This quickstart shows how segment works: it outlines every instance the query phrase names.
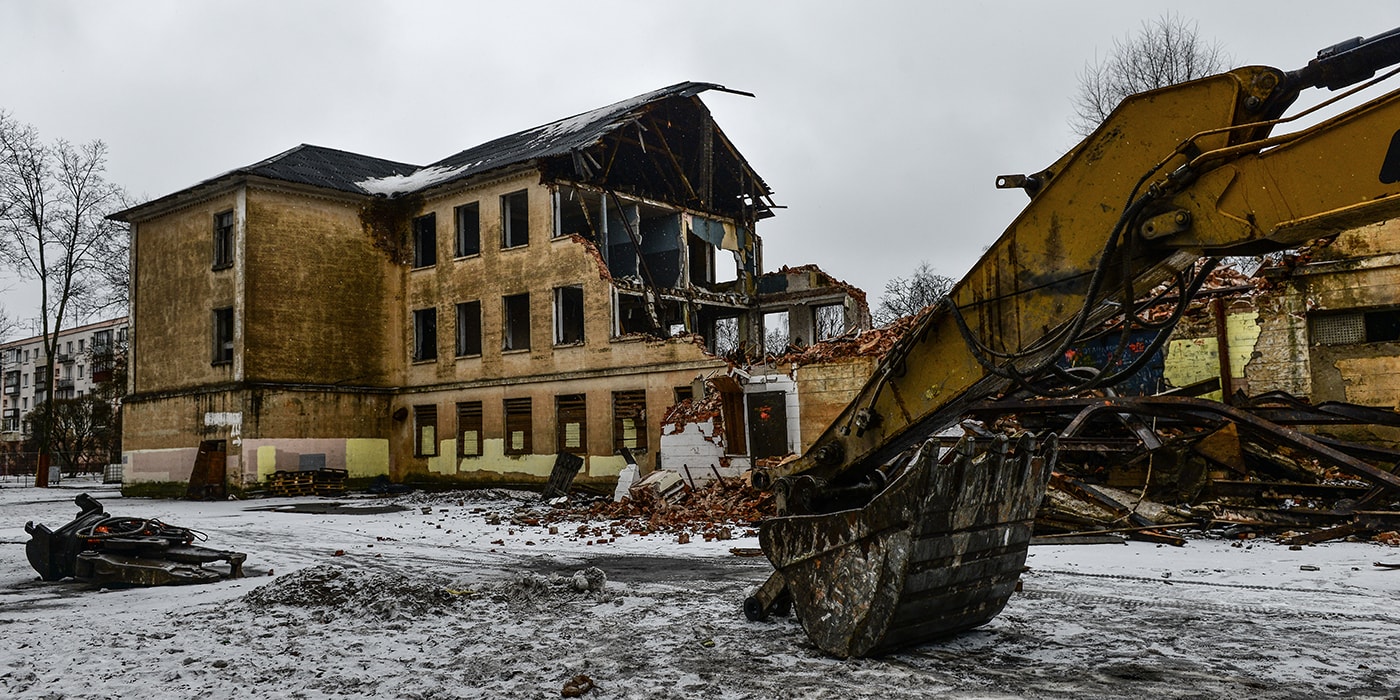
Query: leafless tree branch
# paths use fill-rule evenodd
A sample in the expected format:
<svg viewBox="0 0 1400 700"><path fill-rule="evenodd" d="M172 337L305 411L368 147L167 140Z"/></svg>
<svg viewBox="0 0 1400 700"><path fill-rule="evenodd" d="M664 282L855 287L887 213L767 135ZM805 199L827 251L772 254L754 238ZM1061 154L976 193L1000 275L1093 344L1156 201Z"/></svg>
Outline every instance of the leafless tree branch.
<svg viewBox="0 0 1400 700"><path fill-rule="evenodd" d="M1071 128L1081 137L1090 135L1124 98L1134 94L1203 77L1227 70L1231 59L1218 42L1209 42L1200 38L1195 23L1187 23L1173 12L1151 21L1144 21L1137 35L1115 39L1107 55L1086 64L1079 76L1080 89L1074 100L1075 115L1071 120Z"/></svg>

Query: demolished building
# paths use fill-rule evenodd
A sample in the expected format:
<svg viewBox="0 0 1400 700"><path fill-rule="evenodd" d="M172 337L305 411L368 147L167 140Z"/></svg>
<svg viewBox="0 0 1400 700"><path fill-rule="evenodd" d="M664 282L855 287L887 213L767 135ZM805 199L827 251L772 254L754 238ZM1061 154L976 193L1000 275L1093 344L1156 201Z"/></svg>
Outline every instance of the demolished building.
<svg viewBox="0 0 1400 700"><path fill-rule="evenodd" d="M691 394L695 380L728 369L726 357L761 356L772 333L798 346L870 324L863 293L808 267L765 274L756 223L774 214L771 191L716 124L698 94L726 89L709 83L682 83L482 144L422 167L307 144L116 214L132 226L132 344L123 446L128 491L182 489L192 475L240 488L286 471L344 470L351 479L380 477L482 484L524 484L544 481L561 453L581 457L580 482L615 478L629 451L644 469L656 467L663 410Z"/></svg>

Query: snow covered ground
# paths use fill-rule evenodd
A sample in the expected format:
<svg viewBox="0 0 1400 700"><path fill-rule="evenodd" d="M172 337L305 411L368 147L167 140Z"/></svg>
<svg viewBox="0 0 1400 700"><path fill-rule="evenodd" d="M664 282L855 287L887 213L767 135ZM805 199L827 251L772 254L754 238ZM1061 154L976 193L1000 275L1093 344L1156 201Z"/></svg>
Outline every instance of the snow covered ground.
<svg viewBox="0 0 1400 700"><path fill-rule="evenodd" d="M747 589L767 576L766 559L734 556L729 549L757 547L755 538L677 544L675 536L615 536L591 530L599 524L511 525L520 494L461 492L340 501L351 507L400 505L397 511L323 514L265 510L327 500L287 499L201 503L124 499L112 487L70 481L47 491L0 483L0 696L24 698L478 698L556 698L572 676L586 673L597 685L585 698L1244 697L1400 697L1400 672L1393 640L1400 625L1400 571L1380 569L1373 562L1400 562L1400 550L1367 543L1333 543L1294 551L1274 543L1194 539L1183 549L1146 544L1032 547L1023 589L993 623L954 639L877 659L838 661L817 654L791 617L757 624L744 620L739 607ZM73 582L43 583L26 562L24 523L31 520L57 528L77 514L71 499L86 489L114 515L152 517L208 533L208 546L248 552L247 578L199 586L104 590ZM571 579L588 566L608 575L602 591L580 591Z"/></svg>

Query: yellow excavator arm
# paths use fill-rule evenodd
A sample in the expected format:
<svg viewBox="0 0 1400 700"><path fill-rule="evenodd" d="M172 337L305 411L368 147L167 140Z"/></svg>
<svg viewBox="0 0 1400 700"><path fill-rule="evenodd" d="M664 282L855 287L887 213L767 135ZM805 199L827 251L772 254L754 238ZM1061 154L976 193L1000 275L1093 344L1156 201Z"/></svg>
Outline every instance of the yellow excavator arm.
<svg viewBox="0 0 1400 700"><path fill-rule="evenodd" d="M1356 39L1330 48L1298 72L1255 66L1127 98L1091 136L1042 172L998 178L998 187L1024 189L1032 200L949 295L882 359L870 380L809 451L779 470L755 473L755 484L774 488L779 515L760 523L759 541L776 572L744 602L750 620L795 608L808 638L829 655L870 656L976 627L997 615L1012 594L1024 563L1035 514L1056 456L1056 437L980 440L968 437L948 451L928 437L957 420L972 402L1012 388L1044 396L1066 395L1109 384L1134 372L1140 359L1120 364L1133 330L1157 331L1140 358L1155 355L1218 257L1282 249L1400 214L1400 92L1393 92L1293 133L1273 135L1302 89L1345 88L1371 78L1378 68L1400 63L1400 29L1368 40ZM1066 351L1087 336L1115 332L1120 344L1100 371L1060 366ZM1167 321L1145 320L1140 311L1175 297L1175 311Z"/></svg>
<svg viewBox="0 0 1400 700"><path fill-rule="evenodd" d="M1325 50L1306 68L1292 72L1256 66L1132 96L1123 102L1092 135L1040 174L998 177L997 186L1026 189L1032 200L936 310L885 357L861 392L803 456L757 481L774 486L783 512L821 512L824 494L866 479L872 470L956 420L969 403L1016 385L1051 396L1108 384L1120 373L1085 378L1067 373L1055 363L1076 339L1116 318L1129 322L1144 293L1168 281L1184 300L1203 276L1198 263L1203 257L1260 253L1285 248L1400 214L1400 92L1392 92L1305 129L1277 137L1270 134L1301 91L1313 87L1343 88L1371 77L1377 68L1400 62L1400 29L1367 40L1355 39ZM805 475L801 480L780 478L787 473Z"/></svg>

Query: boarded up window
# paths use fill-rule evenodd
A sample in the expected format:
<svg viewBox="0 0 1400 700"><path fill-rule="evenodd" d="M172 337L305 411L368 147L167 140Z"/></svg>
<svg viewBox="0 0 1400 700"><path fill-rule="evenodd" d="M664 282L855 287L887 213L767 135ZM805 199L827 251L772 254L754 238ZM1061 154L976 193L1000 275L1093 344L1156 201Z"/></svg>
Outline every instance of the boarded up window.
<svg viewBox="0 0 1400 700"><path fill-rule="evenodd" d="M582 393L573 395L561 395L556 398L557 412L557 451L579 454L587 454L587 433L586 398Z"/></svg>
<svg viewBox="0 0 1400 700"><path fill-rule="evenodd" d="M531 398L518 398L504 400L505 436L504 452L508 455L523 455L532 453L532 431Z"/></svg>
<svg viewBox="0 0 1400 700"><path fill-rule="evenodd" d="M633 451L646 450L648 446L646 414L646 398L644 390L613 392L614 440L614 449L628 448Z"/></svg>
<svg viewBox="0 0 1400 700"><path fill-rule="evenodd" d="M438 455L437 438L437 411L436 406L426 405L414 406L415 452L415 456L422 457L429 457Z"/></svg>
<svg viewBox="0 0 1400 700"><path fill-rule="evenodd" d="M476 457L482 455L482 445L483 415L482 402L478 401L460 402L456 404L457 416L457 441L459 457Z"/></svg>

